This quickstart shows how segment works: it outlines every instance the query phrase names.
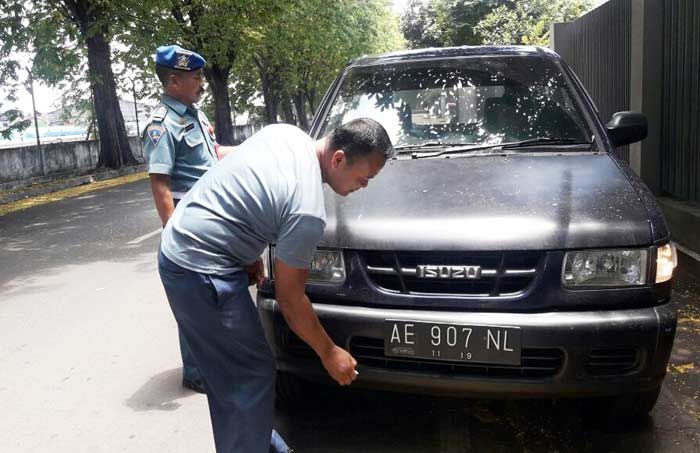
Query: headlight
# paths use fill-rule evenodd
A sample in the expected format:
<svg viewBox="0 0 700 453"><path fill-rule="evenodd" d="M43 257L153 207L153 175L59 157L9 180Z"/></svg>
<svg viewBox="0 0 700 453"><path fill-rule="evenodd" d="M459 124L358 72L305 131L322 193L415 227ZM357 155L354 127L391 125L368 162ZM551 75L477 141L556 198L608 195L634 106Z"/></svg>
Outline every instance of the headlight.
<svg viewBox="0 0 700 453"><path fill-rule="evenodd" d="M562 280L565 287L612 287L639 286L645 284L646 280L647 260L647 250L641 249L634 249L630 250L597 250L570 252L566 253Z"/></svg>
<svg viewBox="0 0 700 453"><path fill-rule="evenodd" d="M313 253L308 280L309 283L318 283L341 284L345 282L346 276L344 260L342 251L338 250L332 250L318 249ZM274 279L274 247L270 246L270 252L264 254L264 259L269 256L269 262L265 263L266 275L271 275Z"/></svg>
<svg viewBox="0 0 700 453"><path fill-rule="evenodd" d="M677 265L677 255L675 246L671 244L667 244L657 248L657 266L655 283L659 283L666 282L672 278L674 269Z"/></svg>
<svg viewBox="0 0 700 453"><path fill-rule="evenodd" d="M344 261L342 252L337 250L316 250L313 255L308 282L316 283L327 283L340 284L344 282L346 277Z"/></svg>

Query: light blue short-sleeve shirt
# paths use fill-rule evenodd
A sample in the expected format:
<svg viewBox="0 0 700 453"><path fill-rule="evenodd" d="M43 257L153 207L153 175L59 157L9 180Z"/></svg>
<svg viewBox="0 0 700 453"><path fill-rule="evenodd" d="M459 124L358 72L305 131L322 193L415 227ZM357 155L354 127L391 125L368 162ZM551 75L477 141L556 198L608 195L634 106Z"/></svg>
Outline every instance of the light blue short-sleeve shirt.
<svg viewBox="0 0 700 453"><path fill-rule="evenodd" d="M164 95L161 100L161 104L154 110L144 131L142 139L149 173L171 175L171 191L174 198L181 199L201 177L211 167L218 161L215 149L215 138L213 130L204 113L193 107L189 107L171 97Z"/></svg>
<svg viewBox="0 0 700 453"><path fill-rule="evenodd" d="M162 234L161 250L170 260L183 267L199 273L223 275L234 272L258 260L267 244L276 244L275 256L289 265L298 268L308 268L314 251L323 234L326 218L323 197L322 178L313 140L301 130L291 125L281 124L266 127L246 141L205 174L180 202Z"/></svg>

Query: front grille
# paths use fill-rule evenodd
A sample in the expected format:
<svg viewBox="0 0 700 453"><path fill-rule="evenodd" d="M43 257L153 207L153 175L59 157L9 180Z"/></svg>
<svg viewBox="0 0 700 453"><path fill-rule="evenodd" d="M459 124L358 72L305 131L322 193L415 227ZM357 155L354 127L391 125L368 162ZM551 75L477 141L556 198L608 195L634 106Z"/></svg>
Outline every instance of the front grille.
<svg viewBox="0 0 700 453"><path fill-rule="evenodd" d="M640 360L640 354L638 350L633 348L627 349L594 349L587 355L586 366L586 370L590 375L599 376L623 375L632 372L638 367Z"/></svg>
<svg viewBox="0 0 700 453"><path fill-rule="evenodd" d="M365 266L365 270L375 285L389 291L407 294L424 295L438 294L453 295L463 295L479 297L516 296L524 292L534 281L544 254L540 252L398 252L363 251L360 254ZM430 266L432 272L438 277L427 278L425 269L420 266ZM453 276L454 271L460 271L461 276Z"/></svg>
<svg viewBox="0 0 700 453"><path fill-rule="evenodd" d="M506 378L542 378L554 376L560 371L563 365L563 352L558 349L531 348L523 349L521 355L521 365L517 366L509 365L492 365L488 364L440 362L428 360L391 357L384 356L384 340L362 337L353 337L350 343L350 352L360 365L399 371L434 373L450 376L464 376Z"/></svg>

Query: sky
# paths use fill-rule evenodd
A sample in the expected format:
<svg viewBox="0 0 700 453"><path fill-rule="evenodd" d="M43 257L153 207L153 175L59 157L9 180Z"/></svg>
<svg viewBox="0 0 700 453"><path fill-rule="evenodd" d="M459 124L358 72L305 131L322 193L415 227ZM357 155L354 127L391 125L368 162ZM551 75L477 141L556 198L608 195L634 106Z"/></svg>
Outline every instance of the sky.
<svg viewBox="0 0 700 453"><path fill-rule="evenodd" d="M37 111L44 113L54 110L57 106L53 105L59 100L60 94L56 90L36 81L35 84L35 98ZM25 112L32 113L31 95L25 90L20 88L17 93L19 98L16 106L21 110ZM398 15L402 14L409 0L393 0L393 9ZM609 0L594 0L597 6ZM21 79L26 81L26 74L22 74Z"/></svg>
<svg viewBox="0 0 700 453"><path fill-rule="evenodd" d="M35 99L37 111L45 113L54 110L52 104L58 100L60 96L56 89L39 82L35 81L34 85ZM28 113L32 113L32 102L30 93L22 87L17 88L18 101L15 105L21 110ZM24 82L28 78L26 70L20 70L18 76L20 81ZM29 62L29 57L19 58L23 66Z"/></svg>

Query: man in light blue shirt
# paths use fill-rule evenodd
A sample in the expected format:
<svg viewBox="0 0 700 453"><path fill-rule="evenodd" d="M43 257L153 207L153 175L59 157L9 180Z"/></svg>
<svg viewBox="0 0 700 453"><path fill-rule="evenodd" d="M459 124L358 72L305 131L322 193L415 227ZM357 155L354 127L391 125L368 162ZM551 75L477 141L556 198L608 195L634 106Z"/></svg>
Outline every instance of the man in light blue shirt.
<svg viewBox="0 0 700 453"><path fill-rule="evenodd" d="M155 53L156 73L163 86L164 93L159 104L150 116L142 138L155 205L163 225L167 223L179 201L209 168L213 166L232 147L221 147L216 143L213 128L204 114L194 106L204 91L202 69L206 62L199 54L174 45L159 47ZM190 354L186 341L180 332L180 346L183 363L183 386L201 393L205 391L200 374Z"/></svg>
<svg viewBox="0 0 700 453"><path fill-rule="evenodd" d="M272 427L275 379L275 360L264 336L257 311L248 291L248 285L256 283L261 271L259 257L269 244L275 244L275 285L278 304L290 328L316 352L329 375L341 385L350 385L357 376L355 359L328 337L304 291L312 255L322 235L326 220L322 187L325 182L337 193L344 196L367 185L393 154L393 148L385 129L374 120L361 118L341 126L317 142L296 127L288 125L270 125L242 144L237 150L206 173L182 200L163 232L159 260L159 271L174 315L183 334L187 338L205 383L217 452L265 453L272 446L272 451L289 451ZM248 272L256 270L258 274L249 279Z"/></svg>

